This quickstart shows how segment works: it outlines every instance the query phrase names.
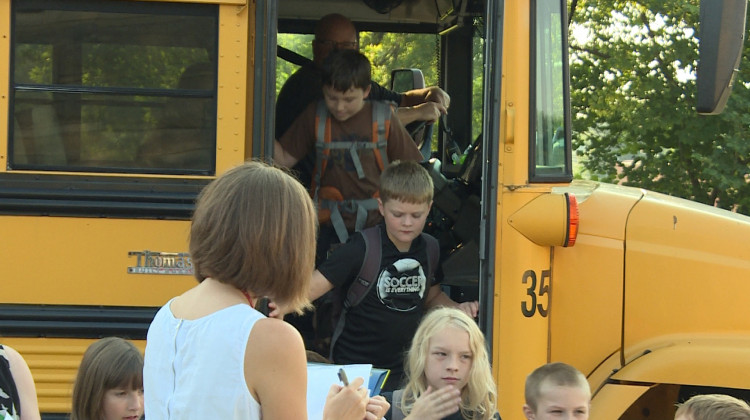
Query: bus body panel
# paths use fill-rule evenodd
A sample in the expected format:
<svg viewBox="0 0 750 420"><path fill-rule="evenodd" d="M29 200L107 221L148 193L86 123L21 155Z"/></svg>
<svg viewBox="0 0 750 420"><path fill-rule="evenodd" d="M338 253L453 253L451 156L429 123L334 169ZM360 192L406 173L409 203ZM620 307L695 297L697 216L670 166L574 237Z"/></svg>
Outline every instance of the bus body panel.
<svg viewBox="0 0 750 420"><path fill-rule="evenodd" d="M531 66L530 56L532 25L531 2L505 1L504 6L502 28L502 46L496 44L494 54L502 54L502 88L500 94L500 119L499 138L495 139L499 162L498 177L498 198L496 216L488 222L495 224L496 236L486 240L495 244L495 272L493 276L495 293L492 332L493 364L497 377L500 414L505 417L518 418L522 412L525 378L532 370L550 360L550 314L555 304L550 299L554 281L552 247L535 244L512 227L508 222L515 213L540 195L550 193L556 184L531 184L529 172L529 140L532 136L531 117Z"/></svg>
<svg viewBox="0 0 750 420"><path fill-rule="evenodd" d="M621 348L621 339L625 228L629 212L642 196L642 192L637 189L585 181L575 181L568 187L556 187L553 191L573 193L578 200L579 218L579 232L575 245L571 247L554 247L553 254L550 330L551 361L567 361L587 374L593 372L604 359Z"/></svg>
<svg viewBox="0 0 750 420"><path fill-rule="evenodd" d="M502 196L510 191L505 188L528 185L528 151L526 147L526 140L529 135L529 127L526 123L529 119L529 13L529 5L524 2L505 2L505 15L502 46L498 45L495 54L503 54L502 69L503 87L500 100L500 138L492 141L497 141L500 166L498 183L501 193L499 197L501 207L504 200ZM515 146L518 139L519 145Z"/></svg>
<svg viewBox="0 0 750 420"><path fill-rule="evenodd" d="M242 162L252 157L252 117L254 110L254 63L253 63L255 43L253 19L255 15L255 2L241 6L221 6L219 10L219 54L218 77L216 173L220 174Z"/></svg>
<svg viewBox="0 0 750 420"><path fill-rule="evenodd" d="M7 117L9 114L9 83L5 82L10 79L10 73L11 69L9 65L0 65L0 78L3 82L0 85L0 133L4 133L0 136L0 171L4 171L7 166L8 137L5 133L8 133L8 126L9 122ZM0 57L10 57L10 41L11 2L8 0L0 1Z"/></svg>
<svg viewBox="0 0 750 420"><path fill-rule="evenodd" d="M17 238L0 242L0 258L8 275L3 287L3 303L71 305L160 306L180 291L191 287L196 281L191 274L139 274L137 268L155 267L193 269L187 256L159 257L157 262L147 265L145 251L155 253L188 254L187 241L190 226L189 221L91 218L72 217L0 216L0 229L7 238Z"/></svg>
<svg viewBox="0 0 750 420"><path fill-rule="evenodd" d="M743 389L750 387L750 339L744 334L734 332L722 334L682 334L666 335L643 343L639 348L640 355L627 363L624 367L612 374L612 379L625 382L638 382L660 384L681 384L699 386L710 386Z"/></svg>
<svg viewBox="0 0 750 420"><path fill-rule="evenodd" d="M747 335L735 333L719 334L691 334L663 336L641 344L638 357L621 367L613 368L613 364L600 368L601 373L608 373L609 380L599 389L595 389L590 418L620 418L625 419L642 418L644 413L661 418L673 418L676 403L698 393L725 393L741 399L747 399L750 351Z"/></svg>
<svg viewBox="0 0 750 420"><path fill-rule="evenodd" d="M635 207L628 221L626 245L625 273L625 303L624 346L626 358L638 357L630 348L663 335L687 333L728 332L750 334L750 318L742 299L750 293L750 217L676 198L649 192Z"/></svg>
<svg viewBox="0 0 750 420"><path fill-rule="evenodd" d="M613 384L609 383L604 385L596 394L595 398L592 402L589 414L589 418L594 419L617 419L624 412L640 397L651 388L645 385L625 384Z"/></svg>
<svg viewBox="0 0 750 420"><path fill-rule="evenodd" d="M496 238L502 245L497 248L495 259L505 262L497 265L495 292L495 305L493 329L493 348L496 353L494 364L499 373L497 380L499 395L505 396L499 400L501 412L511 413L519 409L516 404L523 399L523 386L526 375L548 359L548 319L546 314L550 307L549 296L550 248L535 244L507 224L507 219L525 204L549 190L544 188L528 188L502 194L502 208L497 211L504 229L498 228L498 232L502 232L502 238ZM517 343L510 346L506 343Z"/></svg>

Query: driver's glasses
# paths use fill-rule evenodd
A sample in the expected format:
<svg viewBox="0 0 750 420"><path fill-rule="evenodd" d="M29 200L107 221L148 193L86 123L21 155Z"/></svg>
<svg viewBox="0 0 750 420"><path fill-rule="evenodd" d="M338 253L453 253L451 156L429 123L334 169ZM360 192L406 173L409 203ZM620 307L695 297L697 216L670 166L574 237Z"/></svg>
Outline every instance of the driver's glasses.
<svg viewBox="0 0 750 420"><path fill-rule="evenodd" d="M354 41L349 41L337 42L330 40L322 40L316 39L316 43L317 42L325 46L334 50L354 50L358 49L358 42Z"/></svg>

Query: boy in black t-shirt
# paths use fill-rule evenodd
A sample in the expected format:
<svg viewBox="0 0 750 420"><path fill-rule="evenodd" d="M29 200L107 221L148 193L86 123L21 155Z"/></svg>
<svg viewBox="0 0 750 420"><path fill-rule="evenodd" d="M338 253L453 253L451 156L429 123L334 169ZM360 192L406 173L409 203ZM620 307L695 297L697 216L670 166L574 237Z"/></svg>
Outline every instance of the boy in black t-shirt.
<svg viewBox="0 0 750 420"><path fill-rule="evenodd" d="M332 349L333 362L340 364L371 363L376 367L390 369L391 373L383 389L387 391L399 388L403 374L403 356L426 309L438 306L457 307L473 317L477 316L478 302L456 303L443 293L435 279L428 276L426 241L421 235L433 199L433 184L430 175L419 163L411 161L395 161L385 169L381 176L378 203L379 211L384 218L384 223L380 225L381 243L381 257L379 275L360 303L346 311L344 328ZM309 298L314 300L335 287L345 292L356 278L365 259L365 243L361 234L356 232L347 243L335 249L331 255L313 274Z"/></svg>

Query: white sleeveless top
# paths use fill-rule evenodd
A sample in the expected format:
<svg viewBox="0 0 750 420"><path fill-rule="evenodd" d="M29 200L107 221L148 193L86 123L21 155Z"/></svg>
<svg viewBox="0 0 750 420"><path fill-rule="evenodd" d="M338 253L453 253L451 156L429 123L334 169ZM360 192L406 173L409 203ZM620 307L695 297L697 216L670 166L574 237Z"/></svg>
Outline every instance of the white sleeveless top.
<svg viewBox="0 0 750 420"><path fill-rule="evenodd" d="M185 419L198 420L218 419L261 420L260 406L247 389L244 374L244 358L249 334L257 320L265 317L248 305L240 304L229 307L195 320L186 320L175 318L170 309L171 299L156 315L148 330L143 372L145 416L149 420Z"/></svg>

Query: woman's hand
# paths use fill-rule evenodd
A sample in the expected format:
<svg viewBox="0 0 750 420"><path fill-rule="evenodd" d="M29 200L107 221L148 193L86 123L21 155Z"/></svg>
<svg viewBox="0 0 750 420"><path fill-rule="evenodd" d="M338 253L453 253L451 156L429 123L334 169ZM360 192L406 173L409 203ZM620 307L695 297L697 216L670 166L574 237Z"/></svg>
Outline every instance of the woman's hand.
<svg viewBox="0 0 750 420"><path fill-rule="evenodd" d="M352 381L348 386L332 385L329 391L323 413L323 420L362 420L366 418L366 409L369 401L368 390L362 387L364 379L360 377Z"/></svg>

